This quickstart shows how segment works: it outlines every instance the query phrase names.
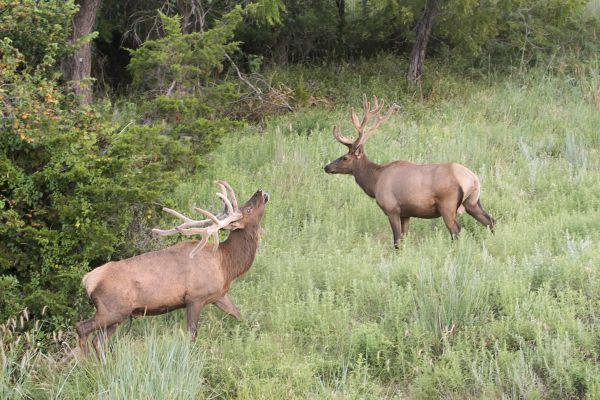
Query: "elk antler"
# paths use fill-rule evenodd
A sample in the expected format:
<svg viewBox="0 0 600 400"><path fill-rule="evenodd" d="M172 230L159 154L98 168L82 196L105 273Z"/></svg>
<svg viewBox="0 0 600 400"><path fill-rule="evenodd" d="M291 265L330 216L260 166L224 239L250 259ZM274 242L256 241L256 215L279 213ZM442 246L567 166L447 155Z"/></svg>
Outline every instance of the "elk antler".
<svg viewBox="0 0 600 400"><path fill-rule="evenodd" d="M225 210L216 216L209 212L203 209L195 207L194 210L208 217L208 219L200 220L194 220L174 210L164 207L164 211L182 220L183 223L172 229L167 230L153 229L152 232L160 236L164 236L176 234L191 235L201 235L202 239L189 255L192 259L196 253L206 245L210 236L214 237L215 244L213 251L217 250L219 245L218 232L221 229L233 229L232 223L242 218L242 214L238 207L237 199L233 190L229 184L223 180L219 180L214 182L220 187L221 191L215 194L222 200Z"/></svg>
<svg viewBox="0 0 600 400"><path fill-rule="evenodd" d="M333 130L333 135L336 140L350 148L354 145L354 140L348 138L342 135L339 127L334 125Z"/></svg>
<svg viewBox="0 0 600 400"><path fill-rule="evenodd" d="M354 109L352 109L351 114L352 123L358 132L358 138L352 142L352 148L355 149L364 144L370 136L381 124L385 122L400 108L397 104L393 103L389 108L385 115L380 115L385 103L384 100L379 101L377 97L373 95L373 106L372 108L365 94L363 95L363 107L364 113L362 121L360 122ZM371 116L375 116L376 120L370 127L366 127Z"/></svg>

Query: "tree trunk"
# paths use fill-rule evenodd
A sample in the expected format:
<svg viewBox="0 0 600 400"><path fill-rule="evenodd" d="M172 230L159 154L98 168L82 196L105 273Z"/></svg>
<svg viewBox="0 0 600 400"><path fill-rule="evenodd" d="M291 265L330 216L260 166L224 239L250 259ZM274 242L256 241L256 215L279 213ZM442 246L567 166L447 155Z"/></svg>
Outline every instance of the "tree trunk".
<svg viewBox="0 0 600 400"><path fill-rule="evenodd" d="M343 27L345 26L345 16L346 12L345 7L345 0L335 0L338 16L338 29L343 31Z"/></svg>
<svg viewBox="0 0 600 400"><path fill-rule="evenodd" d="M407 77L408 81L414 84L421 78L423 65L425 58L428 42L430 38L433 25L433 20L437 12L437 0L427 0L423 13L416 26L416 41L410 55L410 62Z"/></svg>
<svg viewBox="0 0 600 400"><path fill-rule="evenodd" d="M189 34L192 30L192 25L190 20L191 14L191 8L187 0L177 0L176 3L178 13L181 19L181 30L183 34Z"/></svg>
<svg viewBox="0 0 600 400"><path fill-rule="evenodd" d="M338 15L337 32L337 38L338 44L341 49L345 47L343 42L344 42L343 38L346 22L345 13L346 15L345 4L345 0L335 0Z"/></svg>
<svg viewBox="0 0 600 400"><path fill-rule="evenodd" d="M63 72L66 80L70 82L75 93L79 100L80 104L90 104L92 100L92 89L91 84L88 79L91 75L92 55L92 42L87 42L77 49L74 54L63 62ZM77 3L80 8L73 18L73 22L71 38L71 43L75 42L83 36L91 33L99 6L100 0L78 0Z"/></svg>

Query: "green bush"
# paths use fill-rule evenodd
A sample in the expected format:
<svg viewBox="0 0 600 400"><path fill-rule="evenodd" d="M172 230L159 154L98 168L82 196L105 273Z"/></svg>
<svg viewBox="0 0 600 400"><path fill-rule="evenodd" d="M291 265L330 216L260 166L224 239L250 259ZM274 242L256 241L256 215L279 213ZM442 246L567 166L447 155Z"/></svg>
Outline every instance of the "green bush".
<svg viewBox="0 0 600 400"><path fill-rule="evenodd" d="M135 213L151 220L157 208L149 202L159 200L162 194L172 187L176 170L188 170L198 163L198 156L185 140L165 135L159 127L136 125L121 129L104 122L98 113L78 108L72 98L63 94L56 80L52 79L55 53L50 45L44 57L44 63L31 67L7 37L0 41L0 103L3 133L0 137L0 268L2 295L0 306L0 320L27 306L37 315L46 305L50 315L61 321L75 316L85 297L78 295L79 281L88 268L105 262L114 256L131 253L131 245L122 243Z"/></svg>
<svg viewBox="0 0 600 400"><path fill-rule="evenodd" d="M43 62L46 55L51 51L56 57L61 57L69 53L74 47L68 44L71 23L71 19L78 9L73 0L49 0L45 1L31 0L22 0L16 1L0 0L0 38L11 38L14 47L18 48L28 65L35 66ZM88 36L81 40L89 40Z"/></svg>

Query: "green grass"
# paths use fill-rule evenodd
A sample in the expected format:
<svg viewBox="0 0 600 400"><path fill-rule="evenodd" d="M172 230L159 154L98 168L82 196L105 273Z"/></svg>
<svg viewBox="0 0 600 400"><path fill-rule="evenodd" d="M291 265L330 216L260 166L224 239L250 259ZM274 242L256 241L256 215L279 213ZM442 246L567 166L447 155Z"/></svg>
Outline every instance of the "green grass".
<svg viewBox="0 0 600 400"><path fill-rule="evenodd" d="M183 312L135 320L130 334L122 326L113 342L105 369L93 359L63 363L51 361L58 355L41 354L34 369L19 382L26 390L14 397L53 398L159 399L232 398L257 399L474 398L600 398L600 227L600 113L594 100L599 71L593 64L577 78L541 74L503 79L491 84L449 81L433 85L425 101L417 102L393 89L393 79L367 79L351 98L338 97L338 104L333 110L311 109L271 120L260 133L250 129L232 134L211 157L209 169L199 178L174 186L173 200L185 212L193 205L217 204L213 179L226 179L241 198L246 199L259 187L271 192L264 221L264 237L253 268L231 287L230 296L242 310L243 320L237 323L210 305L202 313L197 342L191 343L186 335ZM482 183L482 204L499 222L494 236L467 215L461 216L462 232L459 241L451 241L442 220L412 220L410 234L396 252L385 216L348 176L326 176L322 166L345 151L331 136L331 125L339 123L350 136L349 106L359 107L361 90L401 103L404 111L390 120L365 146L371 160L382 163L401 158L421 163L455 161L466 165L478 174ZM0 388L10 388L6 372L0 379Z"/></svg>

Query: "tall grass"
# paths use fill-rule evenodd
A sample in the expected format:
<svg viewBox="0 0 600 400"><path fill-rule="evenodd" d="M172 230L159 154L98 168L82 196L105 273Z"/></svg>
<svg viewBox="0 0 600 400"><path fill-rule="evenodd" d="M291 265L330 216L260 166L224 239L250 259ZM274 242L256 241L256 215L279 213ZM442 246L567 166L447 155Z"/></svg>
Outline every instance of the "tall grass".
<svg viewBox="0 0 600 400"><path fill-rule="evenodd" d="M332 109L312 109L270 120L260 133L251 128L232 134L211 158L209 169L196 179L173 186L173 199L182 210L215 202L212 179L227 179L243 199L260 187L270 192L262 242L253 268L230 289L231 298L242 310L243 320L237 323L210 305L203 310L197 342L187 339L183 313L135 320L130 334L121 327L108 351L106 368L93 359L50 364L41 359L34 370L54 373L24 373L20 392L10 392L13 397L58 398L333 398L600 398L600 313L600 209L597 202L600 191L600 113L581 79L543 73L485 84L447 79L417 102L396 87L391 73L365 74L358 89L339 88L338 106ZM348 176L327 176L321 168L346 150L331 138L331 126L338 123L350 135L349 106L359 107L362 91L402 103L403 111L371 138L365 149L372 160L382 163L401 158L417 162L462 162L478 174L482 182L482 204L499 222L494 236L465 214L460 220L463 230L460 239L452 242L441 220L412 220L410 234L396 252L386 217ZM590 80L599 73L591 66L582 76ZM315 79L332 79L330 73L317 70ZM382 71L394 70L383 60Z"/></svg>

